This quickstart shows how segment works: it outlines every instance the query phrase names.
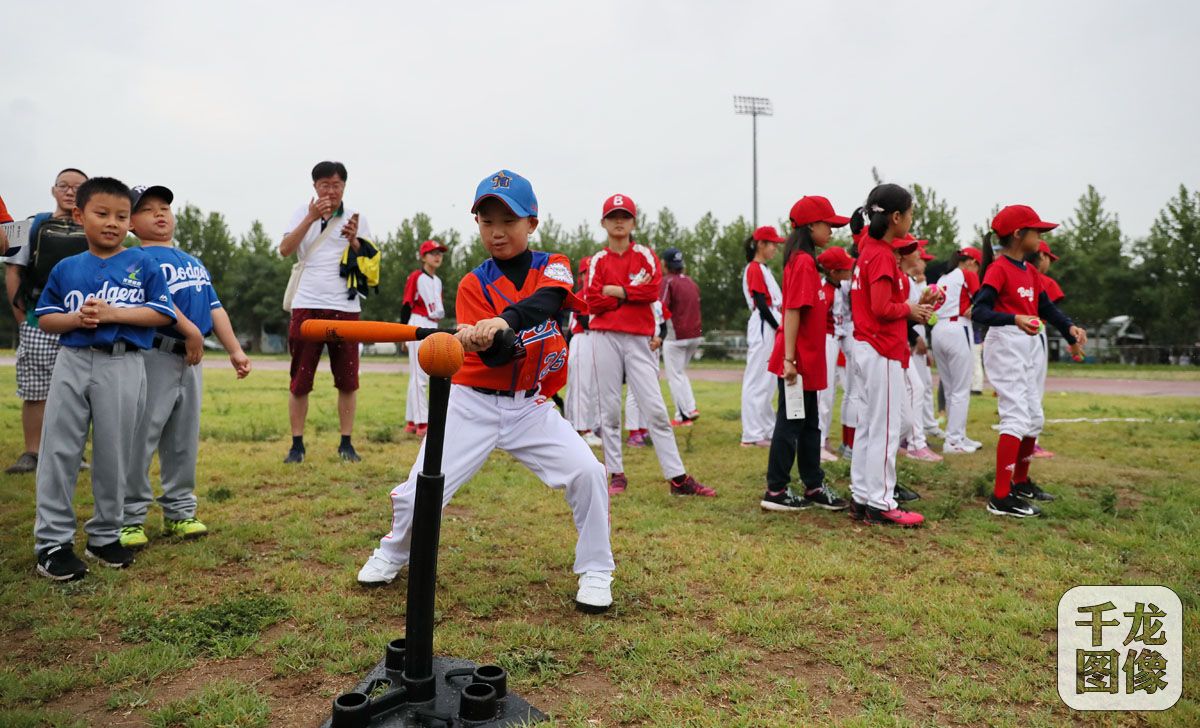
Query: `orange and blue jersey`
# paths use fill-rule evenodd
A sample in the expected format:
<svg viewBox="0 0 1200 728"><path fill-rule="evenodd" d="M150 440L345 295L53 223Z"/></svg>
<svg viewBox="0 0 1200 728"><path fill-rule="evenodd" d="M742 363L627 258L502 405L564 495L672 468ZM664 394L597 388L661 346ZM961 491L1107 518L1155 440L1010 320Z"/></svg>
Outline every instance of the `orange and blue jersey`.
<svg viewBox="0 0 1200 728"><path fill-rule="evenodd" d="M540 289L551 287L565 290L564 308L581 313L587 313L587 305L572 292L573 279L569 260L561 254L532 251L529 272L520 290L502 273L495 261L489 258L464 277L459 284L456 301L456 316L459 324L474 324L482 320L499 316L505 309L532 295ZM477 352L466 352L463 367L451 378L454 384L506 391L526 391L541 387L544 381L552 382L566 373L567 345L555 319L551 318L533 327L517 332L526 352L526 356L493 368L485 365Z"/></svg>

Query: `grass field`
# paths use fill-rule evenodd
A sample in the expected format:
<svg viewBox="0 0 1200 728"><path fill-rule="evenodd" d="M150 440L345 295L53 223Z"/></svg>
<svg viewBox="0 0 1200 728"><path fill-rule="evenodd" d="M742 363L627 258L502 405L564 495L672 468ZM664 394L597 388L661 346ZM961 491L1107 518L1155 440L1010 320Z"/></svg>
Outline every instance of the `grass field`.
<svg viewBox="0 0 1200 728"><path fill-rule="evenodd" d="M994 399L973 398L970 431L990 449L946 464L902 463L902 480L921 491L928 527L913 532L855 526L842 513L763 514L758 508L766 454L739 448L738 385L697 383L704 419L678 434L688 468L721 492L716 500L672 499L649 449L626 455L631 488L612 507L616 607L604 617L586 617L573 611L572 527L566 503L507 457L497 454L448 509L442 531L436 651L509 668L511 687L566 726L794 726L815 724L908 726L1200 725L1197 649L1200 645L1200 399L1056 396L1048 400L1048 417L1146 417L1158 422L1052 425L1043 440L1059 457L1035 463L1034 476L1062 499L1046 506L1047 517L1022 523L988 516L980 497L989 489ZM240 384L228 371L207 371L198 513L213 529L208 538L184 544L155 540L128 571L94 569L84 581L58 586L33 575L33 475L0 478L0 725L311 726L326 718L329 702L381 658L385 642L403 634L405 582L369 592L355 585L355 573L389 523L388 490L407 473L418 443L402 433L404 377L364 374L356 440L365 462L349 466L336 461L336 418L329 374L321 374L312 403L306 464L286 468L286 373L259 371ZM1056 604L1065 589L1085 583L1165 584L1185 603L1186 682L1181 703L1164 713L1078 715L1061 705L1055 688ZM0 404L1 460L10 463L20 451L19 403L10 395ZM834 486L846 493L847 463L827 468ZM78 496L80 522L91 512L86 480ZM0 390L13 391L13 369L0 368ZM153 538L161 527L157 508L149 521Z"/></svg>

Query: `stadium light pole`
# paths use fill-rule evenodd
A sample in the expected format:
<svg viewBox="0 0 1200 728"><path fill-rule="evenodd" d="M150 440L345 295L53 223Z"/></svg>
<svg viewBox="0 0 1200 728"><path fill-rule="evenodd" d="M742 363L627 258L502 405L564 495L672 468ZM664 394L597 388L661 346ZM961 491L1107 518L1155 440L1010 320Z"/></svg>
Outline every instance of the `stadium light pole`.
<svg viewBox="0 0 1200 728"><path fill-rule="evenodd" d="M752 145L753 167L753 224L757 229L758 223L758 195L757 172L757 117L762 116L773 116L773 110L771 100L762 97L742 96L734 95L735 113L743 115L750 115L752 119Z"/></svg>

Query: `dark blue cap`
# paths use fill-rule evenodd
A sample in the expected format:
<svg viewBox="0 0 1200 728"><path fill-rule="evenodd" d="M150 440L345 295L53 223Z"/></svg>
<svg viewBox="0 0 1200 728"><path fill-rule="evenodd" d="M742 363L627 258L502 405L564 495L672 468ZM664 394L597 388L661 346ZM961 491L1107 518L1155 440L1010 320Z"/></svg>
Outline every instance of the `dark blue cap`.
<svg viewBox="0 0 1200 728"><path fill-rule="evenodd" d="M684 265L682 252L677 248L671 247L664 250L661 257L665 266L669 269L675 270L682 269Z"/></svg>
<svg viewBox="0 0 1200 728"><path fill-rule="evenodd" d="M471 212L475 213L482 201L488 198L495 198L500 200L515 214L520 217L538 217L537 200L530 182L518 174L507 169L503 169L485 178L478 184Z"/></svg>
<svg viewBox="0 0 1200 728"><path fill-rule="evenodd" d="M148 196L157 197L162 199L168 204L173 203L173 194L171 190L164 186L158 185L148 186L140 185L132 188L131 192L132 210L136 211L142 199Z"/></svg>

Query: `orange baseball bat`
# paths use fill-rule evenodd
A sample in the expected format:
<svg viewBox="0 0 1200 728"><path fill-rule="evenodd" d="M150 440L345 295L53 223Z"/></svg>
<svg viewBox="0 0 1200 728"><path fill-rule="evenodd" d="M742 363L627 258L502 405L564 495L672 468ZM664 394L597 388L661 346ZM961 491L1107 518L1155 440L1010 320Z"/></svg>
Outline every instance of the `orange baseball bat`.
<svg viewBox="0 0 1200 728"><path fill-rule="evenodd" d="M401 343L421 340L439 330L435 328L421 328L406 324L377 321L352 321L317 319L309 319L301 323L300 338L312 342L339 342L343 341L368 343L389 342Z"/></svg>

